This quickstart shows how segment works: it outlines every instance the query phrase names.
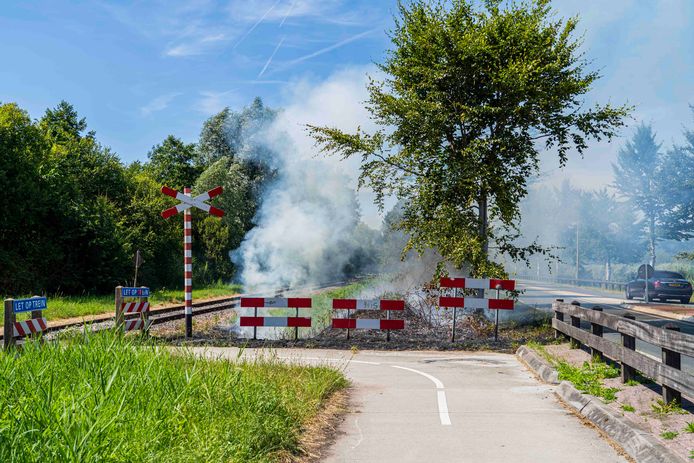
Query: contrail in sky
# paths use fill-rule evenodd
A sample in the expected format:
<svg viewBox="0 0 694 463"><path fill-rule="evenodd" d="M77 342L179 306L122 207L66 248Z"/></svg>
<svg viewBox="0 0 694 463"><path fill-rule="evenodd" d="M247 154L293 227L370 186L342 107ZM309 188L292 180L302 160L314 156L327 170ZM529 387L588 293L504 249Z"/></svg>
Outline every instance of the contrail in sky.
<svg viewBox="0 0 694 463"><path fill-rule="evenodd" d="M263 15L239 40L234 46L233 49L235 49L238 45L244 41L247 36L251 34L256 27L261 23L280 2L282 0L277 0L274 5L271 6Z"/></svg>
<svg viewBox="0 0 694 463"><path fill-rule="evenodd" d="M296 4L296 0L293 0L291 4L279 26L280 27L282 27L286 20L293 10Z"/></svg>
<svg viewBox="0 0 694 463"><path fill-rule="evenodd" d="M289 67L307 60L321 55L329 52L357 40L381 30L383 30L379 27L355 35L329 46L298 58L288 62L285 67Z"/></svg>
<svg viewBox="0 0 694 463"><path fill-rule="evenodd" d="M273 52L270 56L262 69L258 75L257 79L258 78L262 77L262 76L270 64L275 55L283 43L285 39L285 37L283 37L277 45Z"/></svg>

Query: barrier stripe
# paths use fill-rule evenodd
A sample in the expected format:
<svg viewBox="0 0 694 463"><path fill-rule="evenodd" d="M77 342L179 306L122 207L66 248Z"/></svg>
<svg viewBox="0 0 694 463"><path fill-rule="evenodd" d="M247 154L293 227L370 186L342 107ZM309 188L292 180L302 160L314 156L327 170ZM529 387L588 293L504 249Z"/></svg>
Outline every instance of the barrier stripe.
<svg viewBox="0 0 694 463"><path fill-rule="evenodd" d="M404 320L398 319L399 320L376 319L361 319L344 318L340 319L332 319L332 329L366 329L389 330L402 330L405 326Z"/></svg>
<svg viewBox="0 0 694 463"><path fill-rule="evenodd" d="M47 328L47 322L46 318L35 318L33 319L29 319L24 321L14 322L13 331L13 337L24 337L28 335L45 331Z"/></svg>
<svg viewBox="0 0 694 463"><path fill-rule="evenodd" d="M312 327L312 319L305 317L258 317L242 316L240 319L240 326L251 327Z"/></svg>
<svg viewBox="0 0 694 463"><path fill-rule="evenodd" d="M124 324L124 330L127 331L142 329L144 325L144 321L141 319L133 319L131 320L126 320Z"/></svg>
<svg viewBox="0 0 694 463"><path fill-rule="evenodd" d="M242 296L240 306L247 308L261 308L265 307L286 308L312 308L312 298L306 298L244 298Z"/></svg>
<svg viewBox="0 0 694 463"><path fill-rule="evenodd" d="M440 278L440 288L476 289L499 289L507 291L515 291L515 280L489 279L457 278Z"/></svg>
<svg viewBox="0 0 694 463"><path fill-rule="evenodd" d="M128 303L122 303L122 312L126 314L137 313L141 313L149 310L149 302L132 302Z"/></svg>
<svg viewBox="0 0 694 463"><path fill-rule="evenodd" d="M439 297L439 307L462 308L500 310L514 310L514 301L510 299L487 299L475 298L453 297Z"/></svg>
<svg viewBox="0 0 694 463"><path fill-rule="evenodd" d="M348 299L333 299L332 306L333 310L342 310L346 309L353 310L399 310L404 310L405 304L403 300L380 300L376 299L370 300Z"/></svg>

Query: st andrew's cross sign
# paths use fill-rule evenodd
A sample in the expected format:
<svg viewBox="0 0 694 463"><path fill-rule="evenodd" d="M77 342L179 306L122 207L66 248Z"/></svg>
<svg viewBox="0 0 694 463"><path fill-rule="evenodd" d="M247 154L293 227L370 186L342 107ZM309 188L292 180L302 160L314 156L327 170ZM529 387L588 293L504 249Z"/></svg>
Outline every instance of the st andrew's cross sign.
<svg viewBox="0 0 694 463"><path fill-rule="evenodd" d="M163 185L161 192L180 201L178 205L174 206L163 211L161 214L165 220L181 212L184 212L184 278L185 300L185 315L186 337L192 337L192 219L191 208L195 207L217 217L223 217L224 211L208 204L204 202L219 195L223 192L223 188L219 186L210 190L205 193L192 197L190 188L186 187L183 193L169 187Z"/></svg>

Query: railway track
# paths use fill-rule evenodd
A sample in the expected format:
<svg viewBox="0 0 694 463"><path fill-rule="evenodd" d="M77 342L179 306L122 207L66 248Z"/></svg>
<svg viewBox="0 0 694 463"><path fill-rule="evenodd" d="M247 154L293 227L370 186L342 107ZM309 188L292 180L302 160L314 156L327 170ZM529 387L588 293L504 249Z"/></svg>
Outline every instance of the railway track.
<svg viewBox="0 0 694 463"><path fill-rule="evenodd" d="M241 297L262 295L261 294L240 294L224 298L214 299L193 304L193 317L197 316L230 309L238 306ZM65 322L56 321L48 324L47 329L43 331L44 334L87 325L106 325L92 330L97 331L110 328L115 320L115 314L106 314L77 321ZM151 326L185 318L184 305L175 305L166 307L151 309L149 313ZM281 296L286 292L294 293L298 291L313 291L338 286L343 286L368 277L362 277L351 280L329 283L316 286L299 288L280 288L266 293L273 293L277 296ZM131 319L139 317L139 314L127 314L124 319ZM2 333L0 333L0 340L4 339Z"/></svg>

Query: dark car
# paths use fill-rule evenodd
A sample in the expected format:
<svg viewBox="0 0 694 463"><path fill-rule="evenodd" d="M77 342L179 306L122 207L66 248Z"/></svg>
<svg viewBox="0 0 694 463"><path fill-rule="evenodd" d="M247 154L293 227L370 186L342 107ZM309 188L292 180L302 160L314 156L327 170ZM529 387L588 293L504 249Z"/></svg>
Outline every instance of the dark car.
<svg viewBox="0 0 694 463"><path fill-rule="evenodd" d="M692 295L692 285L680 273L669 271L655 270L648 279L648 297L649 301L665 301L669 299L674 299L678 300L682 303L688 303ZM644 297L645 279L641 277L627 283L625 290L626 299L632 299L635 297Z"/></svg>

